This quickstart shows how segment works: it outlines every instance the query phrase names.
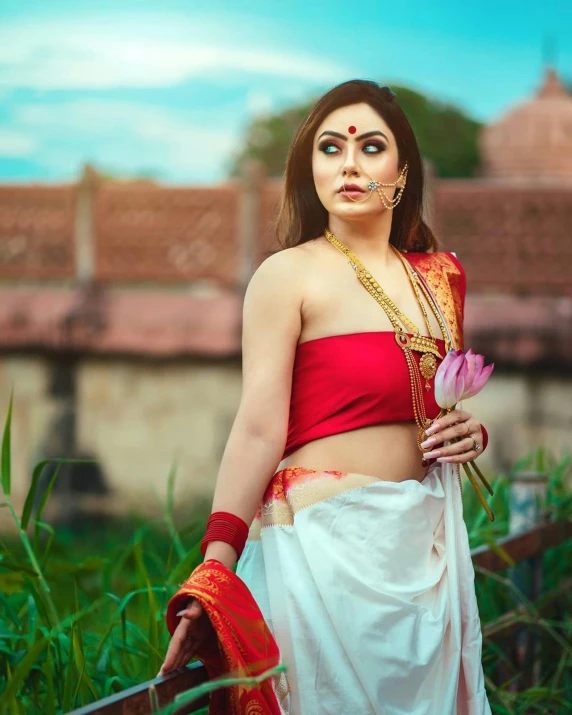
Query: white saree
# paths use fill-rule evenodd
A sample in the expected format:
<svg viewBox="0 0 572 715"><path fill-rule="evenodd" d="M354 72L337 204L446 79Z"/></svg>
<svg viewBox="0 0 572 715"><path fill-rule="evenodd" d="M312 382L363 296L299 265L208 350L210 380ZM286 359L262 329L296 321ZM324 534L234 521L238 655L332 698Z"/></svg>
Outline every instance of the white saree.
<svg viewBox="0 0 572 715"><path fill-rule="evenodd" d="M270 483L236 571L252 592L279 646L282 660L287 666L286 681L276 690L286 715L487 715L491 712L486 695L481 660L481 629L474 587L474 575L456 470L451 464L433 464L422 482L412 480L396 483L361 474L313 470L291 466L277 472Z"/></svg>

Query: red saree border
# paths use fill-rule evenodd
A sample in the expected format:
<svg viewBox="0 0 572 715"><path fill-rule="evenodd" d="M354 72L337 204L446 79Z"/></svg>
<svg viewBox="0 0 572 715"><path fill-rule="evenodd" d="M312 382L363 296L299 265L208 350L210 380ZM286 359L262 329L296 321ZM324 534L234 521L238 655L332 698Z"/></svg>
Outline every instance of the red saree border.
<svg viewBox="0 0 572 715"><path fill-rule="evenodd" d="M168 630L172 636L180 620L176 615L193 596L199 601L210 620L217 636L201 646L197 656L205 665L211 679L224 674L231 674L236 677L257 675L279 664L280 656L278 647L255 600L244 582L229 569L216 560L208 560L198 566L170 600L167 608L166 619ZM255 688L240 685L228 687L214 692L210 700L209 715L278 715L282 712L271 680L266 680Z"/></svg>

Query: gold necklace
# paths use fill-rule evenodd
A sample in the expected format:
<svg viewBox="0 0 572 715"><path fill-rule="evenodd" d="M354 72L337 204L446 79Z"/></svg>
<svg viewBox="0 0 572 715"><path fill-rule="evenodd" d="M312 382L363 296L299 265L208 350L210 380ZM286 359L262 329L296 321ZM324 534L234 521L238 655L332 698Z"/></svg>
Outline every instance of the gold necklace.
<svg viewBox="0 0 572 715"><path fill-rule="evenodd" d="M414 415L418 430L417 444L421 452L425 451L420 444L426 439L425 430L432 422L426 416L421 375L425 378L425 388L430 389L429 380L435 376L438 358L442 360L419 289L417 275L397 250L391 246L403 263L417 299L420 305L430 337L420 335L419 329L398 307L386 293L349 247L339 240L327 227L324 232L326 239L346 256L361 283L380 305L386 314L394 329L396 341L403 351L409 370ZM445 325L427 289L421 282L421 289L434 313L441 330L447 352L450 345ZM411 351L422 352L418 366ZM408 328L412 335L407 334L402 326ZM427 466L427 461L422 459L423 466ZM439 416L445 414L441 409Z"/></svg>

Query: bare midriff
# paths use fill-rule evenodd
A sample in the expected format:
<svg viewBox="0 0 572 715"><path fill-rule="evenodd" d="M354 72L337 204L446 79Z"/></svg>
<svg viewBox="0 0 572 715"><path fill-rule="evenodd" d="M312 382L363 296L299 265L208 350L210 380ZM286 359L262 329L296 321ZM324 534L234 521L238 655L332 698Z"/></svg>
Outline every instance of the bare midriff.
<svg viewBox="0 0 572 715"><path fill-rule="evenodd" d="M314 440L297 449L280 462L278 469L282 469L288 466L301 466L309 469L324 470L332 470L371 475L387 481L400 482L411 479L422 481L428 469L421 465L421 454L416 443L418 428L414 421L410 422L389 423L364 427Z"/></svg>

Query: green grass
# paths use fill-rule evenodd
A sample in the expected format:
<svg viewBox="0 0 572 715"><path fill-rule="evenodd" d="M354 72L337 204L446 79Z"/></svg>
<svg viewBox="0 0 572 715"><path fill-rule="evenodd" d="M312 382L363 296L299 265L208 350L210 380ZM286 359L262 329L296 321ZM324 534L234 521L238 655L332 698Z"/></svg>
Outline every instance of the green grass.
<svg viewBox="0 0 572 715"><path fill-rule="evenodd" d="M35 468L22 512L18 514L11 499L11 456L10 451L11 401L4 429L1 456L1 507L8 510L18 530L17 537L0 539L0 715L58 715L155 677L163 660L169 638L164 621L167 602L201 559L198 545L209 513L206 504L183 524L175 522L173 497L176 469L169 473L165 506L159 519L144 521L134 516L117 521L108 521L104 529L87 521L82 532L53 528L41 518L57 476L57 471L43 494L37 494L42 463ZM541 624L546 648L555 650L551 666L542 676L540 686L517 694L510 692L510 684L493 680L497 662L505 656L496 646L485 643L484 663L491 703L495 713L568 712L572 707L570 615L558 621ZM495 495L488 498L497 518L490 523L468 484L464 491L464 510L472 546L491 542L508 531L508 480L501 476L494 481ZM544 469L549 472L548 507L553 516L570 518L572 497L567 486L571 460L556 461L541 450L515 467ZM477 574L476 585L483 622L487 622L524 599L504 575ZM563 546L545 553L546 586L553 589L570 572L571 546ZM203 687L183 695L187 700L201 695ZM527 617L535 617L531 607Z"/></svg>

